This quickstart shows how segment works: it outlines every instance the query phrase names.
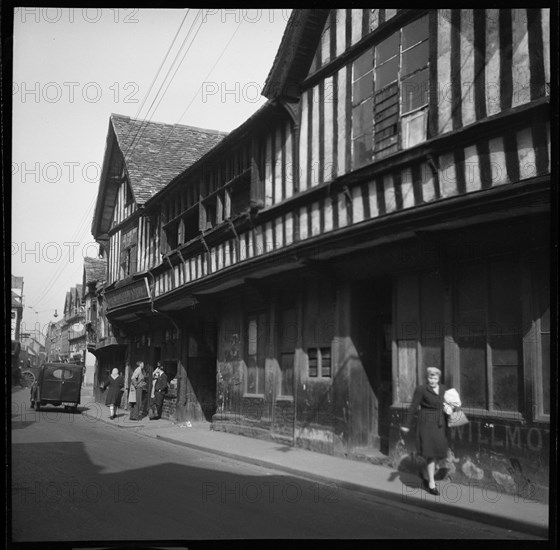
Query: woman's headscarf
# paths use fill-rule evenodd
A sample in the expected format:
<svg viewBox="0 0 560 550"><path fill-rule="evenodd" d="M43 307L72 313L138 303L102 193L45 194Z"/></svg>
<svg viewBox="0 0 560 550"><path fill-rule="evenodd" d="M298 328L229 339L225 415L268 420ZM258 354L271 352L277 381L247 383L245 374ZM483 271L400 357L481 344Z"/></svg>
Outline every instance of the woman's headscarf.
<svg viewBox="0 0 560 550"><path fill-rule="evenodd" d="M119 375L119 373L118 368L113 368L111 373L111 377L114 379L116 379Z"/></svg>

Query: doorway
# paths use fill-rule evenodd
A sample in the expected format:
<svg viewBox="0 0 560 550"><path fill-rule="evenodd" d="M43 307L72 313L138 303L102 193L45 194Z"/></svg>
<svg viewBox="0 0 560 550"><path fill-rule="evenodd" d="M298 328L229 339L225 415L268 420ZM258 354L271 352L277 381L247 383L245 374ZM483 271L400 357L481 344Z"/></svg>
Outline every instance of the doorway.
<svg viewBox="0 0 560 550"><path fill-rule="evenodd" d="M357 352L358 361L351 373L350 399L352 413L349 444L358 448L374 450L388 455L392 394L392 282L388 279L375 279L364 282L356 283L354 287L352 306L352 339Z"/></svg>

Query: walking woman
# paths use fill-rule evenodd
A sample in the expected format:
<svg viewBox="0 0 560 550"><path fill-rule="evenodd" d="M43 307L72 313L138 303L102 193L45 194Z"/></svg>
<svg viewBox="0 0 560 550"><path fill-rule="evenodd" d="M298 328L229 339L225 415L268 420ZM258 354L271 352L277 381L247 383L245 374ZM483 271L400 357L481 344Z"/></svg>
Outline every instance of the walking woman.
<svg viewBox="0 0 560 550"><path fill-rule="evenodd" d="M124 383L124 379L120 374L117 368L113 368L110 376L105 385L105 389L108 388L105 404L110 407L110 419L116 418L116 413L120 404Z"/></svg>
<svg viewBox="0 0 560 550"><path fill-rule="evenodd" d="M405 423L400 429L405 433L409 432L413 420L417 415L416 444L418 454L426 460L426 471L423 476L426 481L425 473L427 474L428 492L433 495L440 495L435 483L435 467L436 461L447 457L448 445L446 434L446 423L443 398L446 388L440 384L441 372L437 367L428 367L426 371L427 377L427 384L418 386L415 390L411 406Z"/></svg>
<svg viewBox="0 0 560 550"><path fill-rule="evenodd" d="M129 396L129 402L134 404L130 414L130 420L136 421L140 419L140 414L144 399L144 392L146 391L147 387L146 373L144 369L144 363L140 360L137 364L137 367L132 375Z"/></svg>

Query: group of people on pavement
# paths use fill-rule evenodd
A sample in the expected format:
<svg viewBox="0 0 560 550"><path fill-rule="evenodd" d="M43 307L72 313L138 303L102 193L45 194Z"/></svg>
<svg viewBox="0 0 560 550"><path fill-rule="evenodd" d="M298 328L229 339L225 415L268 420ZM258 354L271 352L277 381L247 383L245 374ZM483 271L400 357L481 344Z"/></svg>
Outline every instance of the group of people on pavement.
<svg viewBox="0 0 560 550"><path fill-rule="evenodd" d="M138 361L130 380L130 385L128 389L127 401L130 409L130 420L137 421L148 415L150 420L160 419L163 409L164 397L169 388L168 376L159 362L152 375L151 393L148 397L148 390L149 386L148 373L142 361ZM124 377L117 368L113 368L109 379L102 385L102 389L108 389L105 402L110 409L110 419L116 418L118 408L121 403L125 385Z"/></svg>

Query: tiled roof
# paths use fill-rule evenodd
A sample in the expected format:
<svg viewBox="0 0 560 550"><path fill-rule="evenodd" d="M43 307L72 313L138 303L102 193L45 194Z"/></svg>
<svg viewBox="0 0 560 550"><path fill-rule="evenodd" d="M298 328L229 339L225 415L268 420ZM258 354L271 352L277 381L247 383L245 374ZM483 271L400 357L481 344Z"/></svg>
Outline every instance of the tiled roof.
<svg viewBox="0 0 560 550"><path fill-rule="evenodd" d="M106 277L107 260L105 259L85 257L84 260L84 270L85 276L84 281L86 285L95 282L104 281Z"/></svg>
<svg viewBox="0 0 560 550"><path fill-rule="evenodd" d="M120 149L125 157L129 178L137 204L143 204L178 175L218 144L228 133L177 124L173 125L156 122L147 122L112 113L111 119Z"/></svg>
<svg viewBox="0 0 560 550"><path fill-rule="evenodd" d="M23 287L23 277L11 275L11 288L14 289L22 289Z"/></svg>
<svg viewBox="0 0 560 550"><path fill-rule="evenodd" d="M159 191L145 204L146 208L158 202L166 194L171 192L183 178L195 171L201 167L207 166L212 163L216 156L240 143L252 130L258 124L265 124L271 119L267 116L275 110L285 115L285 110L279 107L271 101L268 101L239 126L230 132L222 141L185 170L179 174L163 189Z"/></svg>
<svg viewBox="0 0 560 550"><path fill-rule="evenodd" d="M17 294L15 292L11 291L11 307L22 307L22 302L21 297Z"/></svg>

